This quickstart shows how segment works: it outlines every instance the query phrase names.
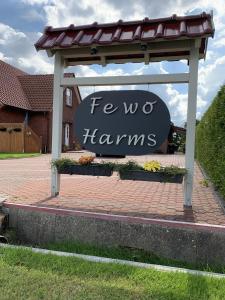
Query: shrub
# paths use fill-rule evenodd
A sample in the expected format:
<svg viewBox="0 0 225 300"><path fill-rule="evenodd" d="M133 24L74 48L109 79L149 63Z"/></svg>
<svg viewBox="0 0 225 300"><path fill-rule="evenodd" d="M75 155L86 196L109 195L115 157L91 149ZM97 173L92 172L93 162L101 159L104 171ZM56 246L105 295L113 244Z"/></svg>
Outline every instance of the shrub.
<svg viewBox="0 0 225 300"><path fill-rule="evenodd" d="M202 118L200 122L197 127L196 136L196 157L197 159L205 170L213 183L219 190L224 197L225 195L225 85L220 90L210 106Z"/></svg>

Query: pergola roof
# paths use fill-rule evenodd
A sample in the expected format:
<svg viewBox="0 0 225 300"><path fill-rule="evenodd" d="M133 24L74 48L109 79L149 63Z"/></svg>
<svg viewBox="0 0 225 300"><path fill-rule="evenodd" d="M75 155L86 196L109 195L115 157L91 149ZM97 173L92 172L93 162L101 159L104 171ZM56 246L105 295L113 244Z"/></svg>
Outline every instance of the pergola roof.
<svg viewBox="0 0 225 300"><path fill-rule="evenodd" d="M202 14L190 16L178 16L174 15L168 18L154 19L145 18L144 20L127 22L119 21L115 23L103 24L94 23L90 25L78 26L72 25L62 28L57 28L47 27L42 36L35 45L37 50L46 49L49 55L53 55L58 50L65 50L68 65L83 64L91 64L95 63L104 64L112 62L121 63L128 61L144 61L148 63L149 61L172 60L176 60L186 58L189 54L189 40L198 39L200 44L199 50L200 58L205 57L208 37L212 37L214 33L214 28L211 14L202 13ZM176 41L176 48L170 46L174 45Z"/></svg>

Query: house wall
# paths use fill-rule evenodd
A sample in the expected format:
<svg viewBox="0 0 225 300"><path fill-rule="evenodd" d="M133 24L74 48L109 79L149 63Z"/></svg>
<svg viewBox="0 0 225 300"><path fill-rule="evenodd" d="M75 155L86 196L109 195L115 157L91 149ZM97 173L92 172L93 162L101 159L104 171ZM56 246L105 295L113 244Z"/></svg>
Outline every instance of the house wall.
<svg viewBox="0 0 225 300"><path fill-rule="evenodd" d="M65 150L65 126L67 122L70 126L69 148L70 150L74 149L74 144L76 143L76 139L74 131L74 115L77 108L79 104L79 95L76 89L73 89L72 92L73 101L72 102L72 107L66 105L66 97L65 92L64 90L63 99L64 97L63 106L63 116L62 135L62 150ZM48 147L48 151L51 152L51 146L52 126L52 112L49 112L48 116L49 120L49 132Z"/></svg>
<svg viewBox="0 0 225 300"><path fill-rule="evenodd" d="M8 106L3 106L1 107L0 108L0 123L23 123L25 118L26 113L27 112L21 109L15 108Z"/></svg>
<svg viewBox="0 0 225 300"><path fill-rule="evenodd" d="M42 138L42 151L43 153L47 152L48 146L49 133L48 132L48 126L49 120L48 122L49 114L48 112L29 112L28 123L28 124L31 128L38 136Z"/></svg>
<svg viewBox="0 0 225 300"><path fill-rule="evenodd" d="M37 135L42 137L42 151L43 153L47 152L51 152L51 147L52 125L52 112L35 112L29 111L28 116L28 124L31 128ZM73 149L77 142L74 131L74 118L75 112L79 104L79 97L77 89L73 89L73 101L72 107L66 105L66 96L64 90L63 113L62 138L62 150L66 150L64 145L65 143L65 126L67 122L70 126L69 149ZM26 111L18 108L14 108L9 106L0 107L0 123L23 123L26 115ZM167 149L168 139L160 146L159 152L163 153L167 153Z"/></svg>
<svg viewBox="0 0 225 300"><path fill-rule="evenodd" d="M52 123L52 112L40 112L28 111L28 124L30 127L37 135L42 137L42 152L50 152L51 150ZM70 127L69 149L74 149L74 144L75 138L73 124L75 111L80 102L78 102L79 96L77 90L73 89L72 92L73 99L72 103L72 107L66 105L65 91L64 93L63 110L63 117L62 140L62 150L64 149L65 133L65 124L68 123ZM23 123L25 119L26 113L27 111L17 108L9 106L2 106L0 109L0 123Z"/></svg>
<svg viewBox="0 0 225 300"><path fill-rule="evenodd" d="M62 143L64 146L65 136L65 127L66 123L69 123L70 127L70 138L69 136L70 144L70 148L73 149L74 147L75 141L76 139L74 129L74 118L75 112L79 104L77 95L75 89L73 89L73 102L72 107L70 107L66 105L66 101L64 100L63 111L63 128ZM65 100L65 90L64 92L64 98Z"/></svg>
<svg viewBox="0 0 225 300"><path fill-rule="evenodd" d="M167 138L156 152L159 153L167 154L168 140Z"/></svg>

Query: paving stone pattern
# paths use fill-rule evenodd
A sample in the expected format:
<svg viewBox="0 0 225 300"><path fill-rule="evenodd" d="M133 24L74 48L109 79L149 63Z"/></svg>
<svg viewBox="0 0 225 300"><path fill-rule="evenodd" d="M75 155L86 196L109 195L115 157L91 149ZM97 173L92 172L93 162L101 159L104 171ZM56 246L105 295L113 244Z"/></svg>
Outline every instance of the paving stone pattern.
<svg viewBox="0 0 225 300"><path fill-rule="evenodd" d="M43 155L39 157L20 159L0 160L0 196L10 202L58 208L62 208L94 212L100 212L110 214L118 214L161 219L213 224L221 225L225 225L225 214L220 201L211 186L205 187L199 182L205 178L196 162L195 166L195 174L193 200L193 205L192 209L183 209L183 186L179 184L120 180L115 172L112 177L97 177L73 175L61 175L61 191L58 197L50 198L50 169L51 155ZM119 163L128 160L133 159L137 160L141 163L152 159L160 161L164 165L169 165L174 164L180 166L184 166L184 155L148 155L150 156L130 157L123 159L119 159ZM68 153L63 155L72 158L79 158L83 153Z"/></svg>

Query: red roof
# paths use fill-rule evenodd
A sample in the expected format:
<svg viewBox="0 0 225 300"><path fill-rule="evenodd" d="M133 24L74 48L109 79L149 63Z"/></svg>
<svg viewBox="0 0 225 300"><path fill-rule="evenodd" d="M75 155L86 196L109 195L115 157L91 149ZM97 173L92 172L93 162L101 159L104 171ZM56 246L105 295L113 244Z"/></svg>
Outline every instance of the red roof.
<svg viewBox="0 0 225 300"><path fill-rule="evenodd" d="M214 35L214 28L211 14L201 13L203 14L192 16L182 16L182 17L174 15L168 18L154 19L145 18L144 20L140 21L124 22L120 20L116 23L102 24L94 23L90 25L80 26L71 25L64 28L57 28L47 27L44 33L35 45L37 50L44 49L55 49L87 46L96 45L109 45L126 43L147 42L159 40L174 40L192 38L206 38ZM205 51L205 46L199 51Z"/></svg>
<svg viewBox="0 0 225 300"><path fill-rule="evenodd" d="M53 89L53 76L54 75L51 74L47 75L33 75L19 76L18 79L25 94L27 98L28 99L32 110L39 111L48 111L52 109Z"/></svg>
<svg viewBox="0 0 225 300"><path fill-rule="evenodd" d="M0 60L0 101L1 103L6 105L13 106L23 109L31 109L30 103L29 102L22 88L18 79L18 76L23 76L27 75L26 73Z"/></svg>
<svg viewBox="0 0 225 300"><path fill-rule="evenodd" d="M43 75L30 75L0 60L0 102L1 104L15 107L27 110L36 111L51 111L53 102L53 74ZM63 76L68 77L74 77L74 73L67 73Z"/></svg>

